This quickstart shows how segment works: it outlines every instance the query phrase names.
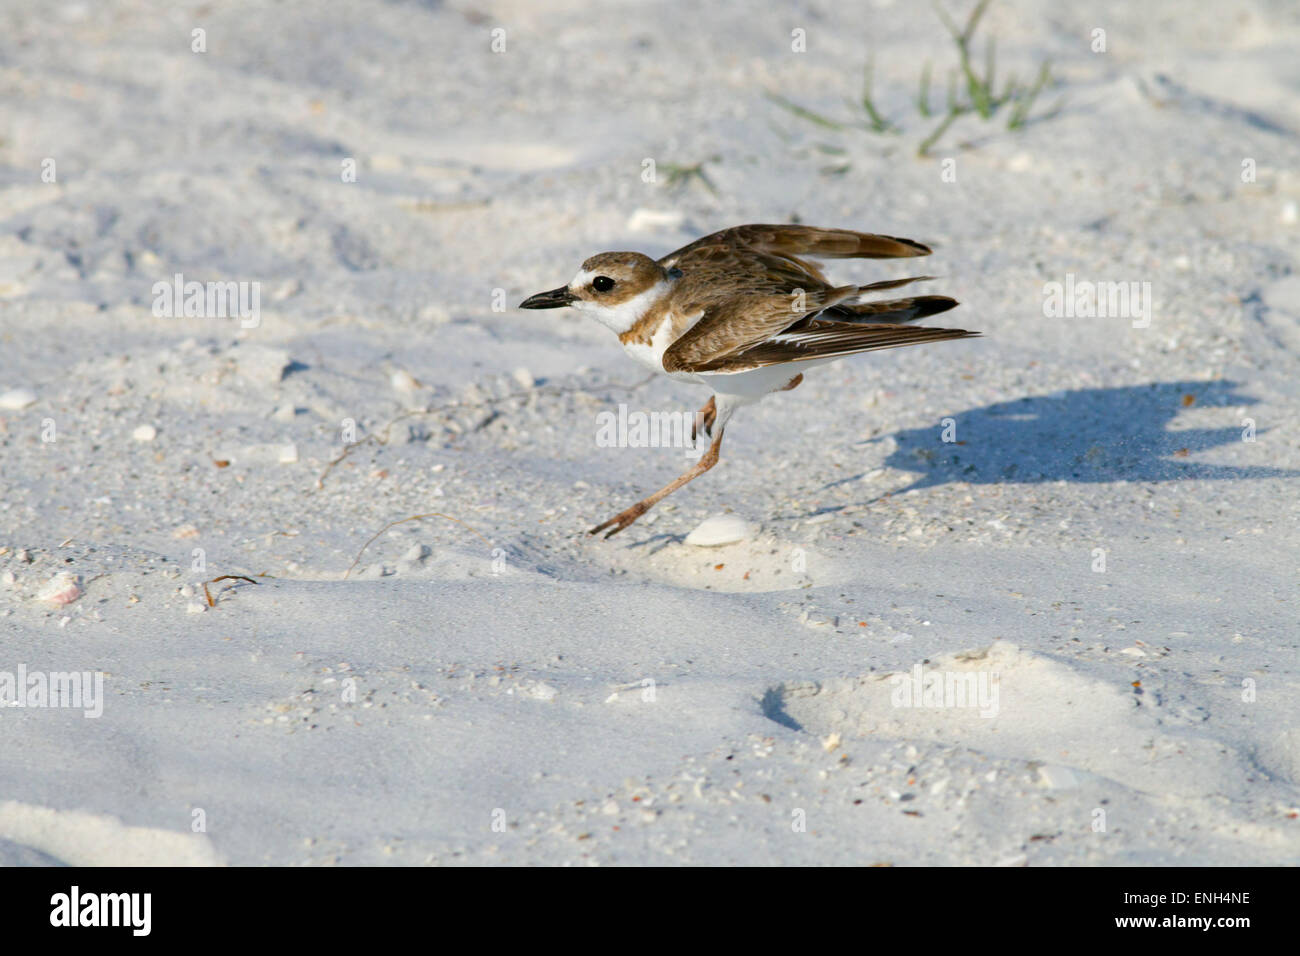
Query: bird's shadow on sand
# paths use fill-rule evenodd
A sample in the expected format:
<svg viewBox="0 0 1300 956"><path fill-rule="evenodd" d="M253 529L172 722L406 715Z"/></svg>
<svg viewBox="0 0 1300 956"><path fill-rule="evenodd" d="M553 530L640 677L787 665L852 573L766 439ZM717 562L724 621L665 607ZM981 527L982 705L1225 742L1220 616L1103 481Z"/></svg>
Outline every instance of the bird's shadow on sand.
<svg viewBox="0 0 1300 956"><path fill-rule="evenodd" d="M1269 467L1215 465L1192 460L1198 453L1244 440L1250 426L1248 409L1234 425L1211 428L1171 428L1180 414L1204 408L1248 408L1257 401L1238 392L1237 382L1176 381L1125 387L1069 390L1046 396L1025 397L957 413L929 427L902 430L860 443L865 446L893 439L897 446L884 463L900 471L920 473L914 482L892 494L951 483L1005 484L1061 481L1087 483L1126 481L1227 480L1300 476L1300 471ZM861 479L860 473L823 486L822 490ZM1267 430L1259 427L1254 434L1262 439Z"/></svg>

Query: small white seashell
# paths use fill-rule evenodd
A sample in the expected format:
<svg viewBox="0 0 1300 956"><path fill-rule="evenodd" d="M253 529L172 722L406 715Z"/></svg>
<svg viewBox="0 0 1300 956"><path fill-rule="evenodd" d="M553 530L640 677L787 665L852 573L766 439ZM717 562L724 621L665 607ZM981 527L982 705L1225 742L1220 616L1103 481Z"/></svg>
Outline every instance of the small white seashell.
<svg viewBox="0 0 1300 956"><path fill-rule="evenodd" d="M707 518L686 537L685 544L704 547L714 547L742 541L752 536L754 530L752 525L739 516L732 514L719 514Z"/></svg>
<svg viewBox="0 0 1300 956"><path fill-rule="evenodd" d="M299 458L297 447L293 444L281 446L278 452L278 461L282 464L289 464L298 462Z"/></svg>
<svg viewBox="0 0 1300 956"><path fill-rule="evenodd" d="M27 389L17 388L0 393L0 410L21 410L35 403L37 399L35 393Z"/></svg>
<svg viewBox="0 0 1300 956"><path fill-rule="evenodd" d="M157 436L157 430L153 425L141 425L134 429L132 436L135 441L140 442L152 442Z"/></svg>
<svg viewBox="0 0 1300 956"><path fill-rule="evenodd" d="M82 593L75 575L67 572L61 572L47 582L38 593L37 599L43 602L58 606L65 606L75 601Z"/></svg>
<svg viewBox="0 0 1300 956"><path fill-rule="evenodd" d="M535 383L535 378L527 368L520 367L515 369L512 375L515 382L525 389L530 389L534 387Z"/></svg>
<svg viewBox="0 0 1300 956"><path fill-rule="evenodd" d="M390 386L396 391L403 394L408 394L425 387L407 371L403 369L396 369L390 375Z"/></svg>

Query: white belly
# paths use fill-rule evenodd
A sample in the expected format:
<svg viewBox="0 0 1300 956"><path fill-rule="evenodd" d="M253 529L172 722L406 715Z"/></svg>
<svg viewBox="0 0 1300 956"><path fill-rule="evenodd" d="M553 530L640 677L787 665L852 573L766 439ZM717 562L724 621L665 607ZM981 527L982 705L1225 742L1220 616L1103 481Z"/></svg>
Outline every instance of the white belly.
<svg viewBox="0 0 1300 956"><path fill-rule="evenodd" d="M694 379L705 384L718 394L734 396L745 404L756 400L769 393L784 389L795 376L836 359L828 358L765 366L741 372L727 373L701 373Z"/></svg>

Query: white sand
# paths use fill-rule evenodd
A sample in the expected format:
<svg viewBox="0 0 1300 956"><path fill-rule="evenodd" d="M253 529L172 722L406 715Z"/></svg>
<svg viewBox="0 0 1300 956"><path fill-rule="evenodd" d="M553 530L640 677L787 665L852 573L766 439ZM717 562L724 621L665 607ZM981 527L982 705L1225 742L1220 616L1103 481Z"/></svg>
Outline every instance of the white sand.
<svg viewBox="0 0 1300 956"><path fill-rule="evenodd" d="M996 3L980 33L997 35L1001 74L1053 61L1063 112L1019 131L962 118L925 160L913 154L928 128L911 103L922 61L952 62L940 24L924 4L804 5L565 3L99 4L16 0L0 9L0 672L104 672L103 716L45 707L0 712L0 863L520 863L1271 864L1300 862L1300 612L1300 336L1297 16L1287 3ZM566 281L587 254L626 247L659 254L716 227L792 218L930 241L933 288L964 303L942 319L986 338L849 359L736 416L719 467L608 543L581 534L687 466L682 449L600 447L601 411L693 412L705 393L641 375L604 330L568 312L519 312L520 298ZM1156 308L1146 329L1125 318L1045 318L1044 283L1078 280L1151 282ZM260 282L261 320L154 317L154 283L188 280ZM897 137L818 129L764 99L766 89L843 119L873 53L879 104L905 128ZM916 668L997 688L996 710L898 706L902 680ZM752 537L716 548L684 544L702 519L723 512L749 521ZM845 282L902 274L916 263L835 263ZM669 186L669 167L701 163L717 194L695 181ZM364 443L330 471L349 419ZM790 53L791 30L806 30L808 53Z"/></svg>

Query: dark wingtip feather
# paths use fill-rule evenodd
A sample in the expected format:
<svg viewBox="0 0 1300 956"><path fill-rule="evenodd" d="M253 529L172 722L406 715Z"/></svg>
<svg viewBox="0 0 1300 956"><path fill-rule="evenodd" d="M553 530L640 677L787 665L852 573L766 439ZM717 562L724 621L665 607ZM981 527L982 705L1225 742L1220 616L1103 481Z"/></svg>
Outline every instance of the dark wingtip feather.
<svg viewBox="0 0 1300 956"><path fill-rule="evenodd" d="M894 300L847 305L837 305L823 313L827 318L858 324L901 324L944 312L956 307L960 302L947 296L927 295Z"/></svg>
<svg viewBox="0 0 1300 956"><path fill-rule="evenodd" d="M915 250L910 255L919 256L931 255L932 250L929 246L917 241L904 238L884 236L879 238L884 238L889 239L913 250Z"/></svg>

